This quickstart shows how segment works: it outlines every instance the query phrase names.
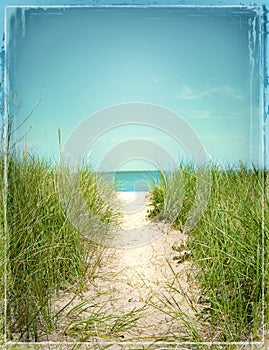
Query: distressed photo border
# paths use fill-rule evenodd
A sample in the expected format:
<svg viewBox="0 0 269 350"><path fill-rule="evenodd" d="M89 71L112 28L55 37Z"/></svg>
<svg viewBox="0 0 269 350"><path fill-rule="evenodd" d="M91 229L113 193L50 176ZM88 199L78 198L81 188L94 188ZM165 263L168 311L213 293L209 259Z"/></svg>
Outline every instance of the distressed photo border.
<svg viewBox="0 0 269 350"><path fill-rule="evenodd" d="M267 69L268 59L268 27L267 10L265 2L261 1L252 6L248 1L242 1L238 5L233 1L226 1L226 5L220 5L218 1L204 1L202 5L199 1L189 1L183 4L179 1L159 1L158 4L144 4L144 1L137 1L133 3L121 5L116 2L102 1L96 4L92 1L78 1L79 4L66 4L70 1L30 1L25 1L24 4L19 4L14 1L7 0L1 3L1 17L3 32L1 55L1 102L2 106L1 111L1 118L3 129L3 138L2 151L5 157L3 200L4 206L4 237L1 238L5 256L4 267L4 301L3 305L4 323L4 329L3 346L7 349L13 346L39 349L49 347L49 348L68 349L72 346L77 345L84 347L96 345L104 346L117 343L107 341L107 342L75 342L12 342L7 339L7 326L6 322L7 310L8 288L6 275L7 271L8 226L7 221L7 199L8 183L7 168L8 134L9 123L8 114L8 74L5 59L8 48L7 43L7 27L6 12L8 7L48 7L55 7L59 8L70 7L101 7L106 8L117 7L121 8L128 7L179 7L213 7L217 8L222 6L241 8L241 6L250 7L257 11L257 17L260 22L260 65L261 69L260 74L260 115L262 119L262 140L263 164L265 169L268 162L268 155L266 133L268 133L269 95L268 87L269 83L269 78ZM197 343L189 342L169 343L160 341L155 344L158 346L180 348L183 346L204 345L209 347L214 345L255 346L261 346L265 345L266 327L264 316L265 304L265 277L263 273L263 336L261 341L255 342L207 342ZM153 342L118 342L123 346L150 346ZM265 242L264 227L263 225L263 272L264 270ZM264 205L263 219L264 224L265 207Z"/></svg>

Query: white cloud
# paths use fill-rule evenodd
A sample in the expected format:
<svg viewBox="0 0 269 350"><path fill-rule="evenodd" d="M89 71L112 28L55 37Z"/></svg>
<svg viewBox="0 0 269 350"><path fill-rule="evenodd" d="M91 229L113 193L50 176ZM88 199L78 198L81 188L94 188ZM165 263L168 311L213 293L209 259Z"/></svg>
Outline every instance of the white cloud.
<svg viewBox="0 0 269 350"><path fill-rule="evenodd" d="M155 77L152 77L151 80L153 83L158 84L159 83L159 79Z"/></svg>
<svg viewBox="0 0 269 350"><path fill-rule="evenodd" d="M234 88L227 85L222 86L209 88L206 88L202 90L198 89L195 89L188 86L184 86L176 97L176 99L185 100L200 100L204 98L205 97L216 95L230 97L236 100L245 100L245 95L241 94L239 90Z"/></svg>
<svg viewBox="0 0 269 350"><path fill-rule="evenodd" d="M230 134L226 134L222 133L223 134L203 134L200 136L204 139L202 140L216 140L222 142L223 142L224 139L228 141L231 140L246 141L248 140L248 136L243 134L233 134L235 135Z"/></svg>
<svg viewBox="0 0 269 350"><path fill-rule="evenodd" d="M197 109L195 110L191 109L187 110L183 113L181 113L181 116L184 116L187 120L194 119L205 119L224 120L228 120L226 119L232 120L232 118L246 116L248 111L245 109L240 109L236 111L237 112L231 111L228 107L223 109L215 110Z"/></svg>
<svg viewBox="0 0 269 350"><path fill-rule="evenodd" d="M191 110L185 115L186 119L206 119L217 118L211 111L207 110Z"/></svg>

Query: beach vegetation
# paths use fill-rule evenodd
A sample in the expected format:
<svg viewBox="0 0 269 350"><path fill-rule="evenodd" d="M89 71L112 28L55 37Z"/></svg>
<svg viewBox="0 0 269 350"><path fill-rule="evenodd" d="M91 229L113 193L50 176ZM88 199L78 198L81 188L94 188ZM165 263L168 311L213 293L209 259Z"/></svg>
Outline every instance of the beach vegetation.
<svg viewBox="0 0 269 350"><path fill-rule="evenodd" d="M249 169L242 164L236 168L211 166L210 171L210 194L205 212L193 228L188 233L187 245L191 253L193 263L195 267L197 280L200 284L202 292L201 299L205 306L200 314L200 318L210 322L209 333L206 340L221 341L225 342L261 340L263 336L264 325L268 322L268 280L269 266L268 262L269 250L268 242L269 230L269 198L268 194L269 184L268 171L260 170L253 167ZM172 186L176 192L178 186L182 186L182 181L177 183L176 178L183 178L184 190L184 198L175 218L172 223L176 227L184 231L191 207L197 194L197 170L193 167L181 167L174 172L180 172L181 176L167 176L163 172L161 182L152 186L151 191L151 204L153 208L148 215L152 218L160 216L168 221L171 214L166 204L170 193L167 189ZM200 342L202 335L196 334L195 338ZM180 275L175 274L176 278L180 279Z"/></svg>
<svg viewBox="0 0 269 350"><path fill-rule="evenodd" d="M76 293L81 292L87 283L93 279L102 258L103 246L90 239L92 233L95 238L98 234L102 235L103 225L89 227L90 236L86 237L73 227L65 213L58 191L58 178L59 174L55 165L50 162L28 152L19 155L13 152L8 157L7 171L8 179L8 186L5 190L7 197L6 249L1 250L2 260L7 262L5 274L1 274L1 288L7 292L7 308L6 319L8 335L8 339L32 340L37 341L41 334L47 334L57 327L57 318L54 311L54 299L58 291L71 290ZM104 184L97 174L83 166L79 171L80 189L90 210L99 218L99 223L116 224L117 216L112 204L113 190L108 184ZM0 216L2 231L3 223L3 204L1 201ZM102 185L102 194L106 193L105 205L103 197L99 195L98 188ZM3 187L3 171L1 171L1 183ZM71 192L68 196L72 202ZM1 230L1 239L3 239L3 234ZM67 175L70 169L66 169Z"/></svg>

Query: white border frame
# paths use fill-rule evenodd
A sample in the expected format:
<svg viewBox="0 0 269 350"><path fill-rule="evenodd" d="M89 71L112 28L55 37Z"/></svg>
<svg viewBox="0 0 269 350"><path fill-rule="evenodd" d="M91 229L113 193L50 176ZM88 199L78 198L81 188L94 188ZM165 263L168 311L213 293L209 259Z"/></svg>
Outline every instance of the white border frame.
<svg viewBox="0 0 269 350"><path fill-rule="evenodd" d="M4 240L5 257L4 268L5 273L4 280L5 285L4 290L4 348L7 349L12 346L25 345L35 347L39 345L44 346L70 346L80 345L84 346L91 345L98 345L102 346L119 344L124 345L144 345L148 346L161 345L174 346L176 350L181 346L204 345L209 347L215 345L229 345L252 346L265 346L265 291L264 266L265 268L265 229L264 225L265 209L265 202L263 196L262 231L262 269L263 267L262 281L262 341L244 342L170 342L159 341L153 342L127 342L121 341L119 342L97 341L94 337L92 342L54 342L50 341L46 342L18 342L7 341L7 293L8 289L7 282L7 259L8 237L7 212L7 207L6 203L8 186L7 169L8 143L7 145L8 131L8 79L6 59L5 54L4 71L4 141L5 145L4 164ZM8 45L7 34L7 10L10 8L20 8L29 9L34 8L38 9L41 8L45 9L56 8L60 9L73 8L103 8L107 9L114 8L139 8L143 9L152 8L176 8L178 9L183 8L198 9L196 8L209 9L222 9L229 8L241 10L254 10L260 17L260 29L266 24L262 23L261 17L264 13L264 5L176 5L171 4L149 5L97 5L8 5L4 7L4 49L6 54ZM267 113L265 109L267 106L266 93L265 78L260 70L260 78L263 77L260 83L259 95L260 95L260 111L264 124ZM260 69L266 68L266 53L263 46L264 40L262 29L259 34L260 56ZM265 151L265 129L261 134L261 141L262 155ZM266 164L263 163L264 169ZM268 75L266 78L269 79Z"/></svg>

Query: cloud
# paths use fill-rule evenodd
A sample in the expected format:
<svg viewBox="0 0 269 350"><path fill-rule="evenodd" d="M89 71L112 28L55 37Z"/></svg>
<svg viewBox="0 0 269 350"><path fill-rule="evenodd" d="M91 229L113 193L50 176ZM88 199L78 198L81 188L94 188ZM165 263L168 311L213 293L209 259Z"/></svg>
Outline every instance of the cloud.
<svg viewBox="0 0 269 350"><path fill-rule="evenodd" d="M200 89L195 89L188 86L184 86L176 97L176 99L185 100L202 100L203 98L211 96L212 97L215 95L229 97L234 99L235 100L245 100L246 97L242 94L241 94L239 90L234 88L227 85L222 86L209 88L206 88L202 90Z"/></svg>
<svg viewBox="0 0 269 350"><path fill-rule="evenodd" d="M219 119L225 119L227 118L221 117L221 118L216 116L216 115L209 110L192 110L188 112L189 113L185 116L187 120L188 119L212 119L210 118Z"/></svg>
<svg viewBox="0 0 269 350"><path fill-rule="evenodd" d="M213 119L214 121L219 120L231 120L235 117L239 118L240 117L247 118L249 111L248 109L242 108L236 110L236 111L232 110L228 107L224 107L226 108L212 110L208 109L199 109L201 108L185 110L179 114L186 119L188 120L197 119Z"/></svg>
<svg viewBox="0 0 269 350"><path fill-rule="evenodd" d="M158 84L159 83L159 79L155 77L152 77L151 80L153 83Z"/></svg>
<svg viewBox="0 0 269 350"><path fill-rule="evenodd" d="M220 133L222 134L216 133L218 134L203 134L199 135L204 139L202 140L216 140L221 142L222 143L225 138L226 141L233 140L237 140L241 142L243 141L247 141L248 139L248 135L242 134L230 134Z"/></svg>

